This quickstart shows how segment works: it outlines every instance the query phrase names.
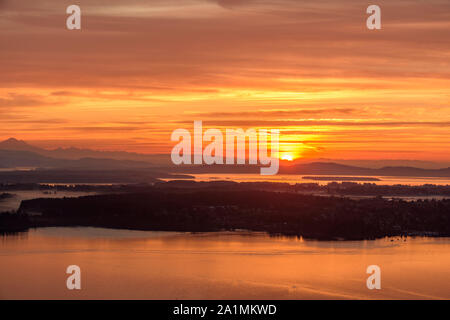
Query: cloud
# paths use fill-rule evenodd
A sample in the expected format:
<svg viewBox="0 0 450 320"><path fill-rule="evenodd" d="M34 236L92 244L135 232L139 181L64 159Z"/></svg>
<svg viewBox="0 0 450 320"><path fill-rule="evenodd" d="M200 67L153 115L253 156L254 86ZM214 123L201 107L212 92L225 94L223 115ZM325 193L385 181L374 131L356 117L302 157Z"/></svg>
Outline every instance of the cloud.
<svg viewBox="0 0 450 320"><path fill-rule="evenodd" d="M237 7L244 6L246 5L255 3L255 1L253 0L215 0L213 1L218 3L217 4L224 8L228 9L232 9Z"/></svg>
<svg viewBox="0 0 450 320"><path fill-rule="evenodd" d="M74 94L73 92L69 91L55 91L50 93L52 94L50 95L57 96L69 96Z"/></svg>
<svg viewBox="0 0 450 320"><path fill-rule="evenodd" d="M5 119L1 122L7 123L22 124L26 124L33 125L31 124L48 125L70 123L70 121L66 119L51 118L45 119L30 119L24 118L26 119L20 118L22 119Z"/></svg>
<svg viewBox="0 0 450 320"><path fill-rule="evenodd" d="M365 13L360 2L347 0L337 6L335 2L330 0L305 4L297 1L219 1L220 5L258 8L262 10L219 12L204 1L132 1L126 4L135 11L158 12L157 17L137 16L122 14L108 15L115 7L119 13L123 1L91 1L83 5L83 32L67 32L64 22L66 2L52 0L36 3L19 0L7 2L11 12L0 31L0 42L9 44L0 53L0 59L10 62L2 68L1 85L32 85L62 87L100 87L117 86L135 88L143 85L185 89L194 87L213 90L219 87L255 87L280 86L275 79L287 76L321 78L331 75L341 78L355 76L387 79L417 76L423 78L450 77L448 54L450 45L446 39L449 25L443 23L450 20L450 5L441 1L393 1L383 5L383 30L378 33L368 33L364 26ZM192 15L174 16L187 6L192 8ZM198 7L205 7L205 16L199 19L195 12ZM26 71L22 61L27 61Z"/></svg>
<svg viewBox="0 0 450 320"><path fill-rule="evenodd" d="M190 116L202 117L211 118L229 118L253 116L257 116L260 118L269 117L269 118L292 117L306 117L314 115L334 115L338 114L345 115L353 114L358 112L358 109L352 108L330 108L326 109L300 109L268 110L243 111L231 112L203 112L188 114Z"/></svg>
<svg viewBox="0 0 450 320"><path fill-rule="evenodd" d="M15 132L26 138L49 140L56 136L68 140L119 141L128 141L130 136L140 135L149 143L167 145L172 127L192 125L192 118L205 118L205 125L228 127L278 127L289 133L308 134L324 142L342 141L342 152L347 139L372 141L365 148L373 150L392 138L391 148L423 139L427 141L440 141L444 155L448 139L450 64L450 44L448 40L450 23L450 2L446 0L381 0L383 30L372 33L365 28L365 9L368 4L359 0L323 0L309 1L287 0L128 0L95 0L82 2L82 32L69 32L65 26L65 8L74 2L67 0L0 0L0 43L5 44L0 51L1 70L0 119L2 130L10 135ZM417 145L418 150L432 150L434 143ZM350 151L358 143L348 143Z"/></svg>
<svg viewBox="0 0 450 320"><path fill-rule="evenodd" d="M318 127L322 126L349 127L386 127L390 128L397 127L416 127L420 128L427 127L438 127L436 128L450 127L450 121L359 121L321 120L211 120L207 122L207 126L234 127L251 127L274 128L299 127L304 126L311 126ZM192 123L192 121L177 121L177 123Z"/></svg>
<svg viewBox="0 0 450 320"><path fill-rule="evenodd" d="M23 107L30 107L42 105L47 101L41 97L34 95L27 95L12 93L8 93L5 98L0 97L0 108Z"/></svg>

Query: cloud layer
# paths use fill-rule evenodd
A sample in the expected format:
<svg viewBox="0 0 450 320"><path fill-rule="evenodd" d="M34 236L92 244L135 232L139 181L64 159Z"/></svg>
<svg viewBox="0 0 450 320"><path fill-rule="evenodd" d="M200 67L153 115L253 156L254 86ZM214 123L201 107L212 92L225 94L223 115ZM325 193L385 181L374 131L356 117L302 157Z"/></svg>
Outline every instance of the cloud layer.
<svg viewBox="0 0 450 320"><path fill-rule="evenodd" d="M92 147L147 152L167 152L170 148L170 131L199 118L212 126L279 127L287 132L285 150L304 156L323 156L345 158L365 157L449 159L450 45L450 1L393 0L376 2L382 9L382 31L370 31L365 28L367 2L358 0L333 1L329 0L304 1L284 0L162 0L150 1L98 0L79 2L82 10L82 31L65 30L65 8L73 2L66 0L46 0L35 2L20 0L2 0L0 4L0 59L2 74L0 78L0 137L16 136L23 139L62 144L75 141ZM156 148L151 150L142 147L142 139Z"/></svg>

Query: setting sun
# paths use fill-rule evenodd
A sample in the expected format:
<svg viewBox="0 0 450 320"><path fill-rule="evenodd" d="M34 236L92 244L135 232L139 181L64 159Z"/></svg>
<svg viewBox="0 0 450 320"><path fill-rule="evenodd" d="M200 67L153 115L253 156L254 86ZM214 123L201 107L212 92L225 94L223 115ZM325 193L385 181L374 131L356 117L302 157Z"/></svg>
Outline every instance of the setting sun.
<svg viewBox="0 0 450 320"><path fill-rule="evenodd" d="M352 312L351 300L384 300L389 301L450 300L450 0L333 1L255 0L86 0L0 0L0 121L0 303L17 313L18 300L50 301L41 307L27 308L34 317L54 300L90 300L95 301L104 300L145 301L137 306L157 319L270 318L284 320L311 311ZM98 314L129 312L127 303L99 304ZM397 304L404 319L420 308L420 302L409 305Z"/></svg>
<svg viewBox="0 0 450 320"><path fill-rule="evenodd" d="M286 154L287 155L283 155L281 158L281 160L293 161L293 157L292 155Z"/></svg>

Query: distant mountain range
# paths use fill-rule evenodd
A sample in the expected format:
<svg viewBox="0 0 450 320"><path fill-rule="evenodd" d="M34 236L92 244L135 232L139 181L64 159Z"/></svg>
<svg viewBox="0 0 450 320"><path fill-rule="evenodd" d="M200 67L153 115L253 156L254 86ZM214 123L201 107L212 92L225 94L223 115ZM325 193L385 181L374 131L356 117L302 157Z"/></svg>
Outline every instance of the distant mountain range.
<svg viewBox="0 0 450 320"><path fill-rule="evenodd" d="M97 169L108 170L112 169L147 168L152 166L151 162L122 159L124 160L106 158L107 153L96 151L78 149L80 154L76 158L74 149L67 149L47 150L32 146L23 141L11 138L0 143L0 168L34 167L41 168L90 169ZM89 154L94 157L83 156Z"/></svg>
<svg viewBox="0 0 450 320"><path fill-rule="evenodd" d="M450 168L434 169L426 169L402 166L390 167L385 167L376 169L352 166L329 162L313 162L307 163L280 166L278 174L307 175L326 175L331 176L335 175L354 176L398 176L421 177L450 177ZM170 170L173 172L191 174L213 174L226 173L231 174L259 173L259 167L246 165L233 166L225 165L215 165L209 166L205 165L199 166L194 166L179 166Z"/></svg>
<svg viewBox="0 0 450 320"><path fill-rule="evenodd" d="M287 174L304 174L327 175L344 175L367 176L399 176L422 177L450 177L450 167L438 169L427 169L404 166L392 166L374 169L370 168L359 167L327 162L315 162L307 164L299 164L287 167L280 168L280 173Z"/></svg>
<svg viewBox="0 0 450 320"><path fill-rule="evenodd" d="M24 141L13 138L0 142L0 150L25 151L35 153L42 156L59 159L76 160L84 158L110 159L119 160L127 160L147 162L147 165L160 165L167 164L170 160L170 156L158 154L153 155L134 153L119 151L100 151L88 149L83 149L71 147L69 148L60 148L49 150L37 147L29 144Z"/></svg>
<svg viewBox="0 0 450 320"><path fill-rule="evenodd" d="M2 150L0 148L0 168L21 168L25 167L32 168L49 168L72 169L100 169L102 170L138 168L147 168L151 167L151 163L140 161L107 159L95 158L83 158L74 160L50 158L30 151Z"/></svg>
<svg viewBox="0 0 450 320"><path fill-rule="evenodd" d="M255 166L244 165L234 166L225 165L201 166L172 166L169 155L151 155L123 152L112 152L73 148L48 150L33 146L23 141L11 138L0 143L0 168L9 168L26 167L65 170L117 170L154 169L160 172L188 173L227 173L231 174L244 173L259 173L259 168ZM450 167L440 168L419 168L411 166L387 166L380 168L370 168L326 161L314 162L305 162L305 159L292 162L282 162L279 173L283 174L314 175L342 175L365 176L400 176L423 177L450 177Z"/></svg>
<svg viewBox="0 0 450 320"><path fill-rule="evenodd" d="M25 142L12 138L0 143L0 183L149 183L154 182L159 178L185 178L185 176L172 176L163 168L158 168L149 161L144 161L125 159L121 159L120 156L132 158L136 155L123 152L113 153L72 148L68 149L46 150L30 145ZM117 156L119 159L105 158L108 156ZM19 169L29 168L37 170L14 170ZM92 157L85 157L87 155Z"/></svg>

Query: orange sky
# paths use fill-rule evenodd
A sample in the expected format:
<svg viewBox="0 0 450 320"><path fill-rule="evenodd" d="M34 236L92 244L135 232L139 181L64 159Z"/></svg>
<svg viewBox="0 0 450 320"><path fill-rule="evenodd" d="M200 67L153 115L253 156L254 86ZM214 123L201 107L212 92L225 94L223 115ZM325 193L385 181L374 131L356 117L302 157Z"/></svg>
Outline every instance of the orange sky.
<svg viewBox="0 0 450 320"><path fill-rule="evenodd" d="M106 150L122 150L146 153L168 153L174 144L169 135L176 128L192 129L193 120L203 120L204 127L228 128L239 127L277 128L281 130L281 152L308 158L450 160L450 2L446 0L403 0L375 1L382 9L382 31L369 31L365 25L367 2L358 0L316 0L312 1L276 0L92 0L88 1L54 0L27 1L23 0L0 0L0 138L16 137L47 148L75 146ZM68 31L65 26L66 7L75 3L81 6L82 14L82 31Z"/></svg>

